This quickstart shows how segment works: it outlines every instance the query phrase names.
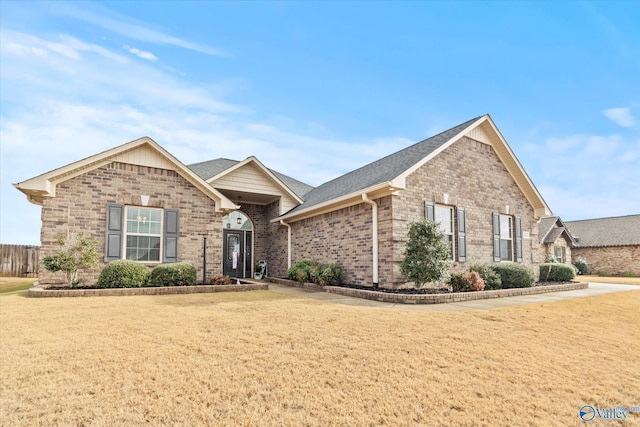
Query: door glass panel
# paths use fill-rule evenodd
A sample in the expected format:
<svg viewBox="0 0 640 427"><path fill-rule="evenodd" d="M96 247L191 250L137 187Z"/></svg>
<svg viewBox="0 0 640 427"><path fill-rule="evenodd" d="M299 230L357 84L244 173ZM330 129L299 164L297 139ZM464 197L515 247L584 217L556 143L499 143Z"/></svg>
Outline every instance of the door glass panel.
<svg viewBox="0 0 640 427"><path fill-rule="evenodd" d="M238 253L239 251L239 236L236 234L231 234L227 236L227 258L230 262L233 258L233 254L234 252Z"/></svg>

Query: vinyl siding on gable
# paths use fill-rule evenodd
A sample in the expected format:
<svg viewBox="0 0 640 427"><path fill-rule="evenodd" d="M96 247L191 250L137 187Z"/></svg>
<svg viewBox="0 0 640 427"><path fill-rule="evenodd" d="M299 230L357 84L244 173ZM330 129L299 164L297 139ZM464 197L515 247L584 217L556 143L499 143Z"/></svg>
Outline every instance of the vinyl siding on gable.
<svg viewBox="0 0 640 427"><path fill-rule="evenodd" d="M215 188L222 190L229 190L267 195L271 195L282 198L281 209L281 214L300 204L296 200L289 195L267 175L254 164L249 163L229 173L210 183Z"/></svg>

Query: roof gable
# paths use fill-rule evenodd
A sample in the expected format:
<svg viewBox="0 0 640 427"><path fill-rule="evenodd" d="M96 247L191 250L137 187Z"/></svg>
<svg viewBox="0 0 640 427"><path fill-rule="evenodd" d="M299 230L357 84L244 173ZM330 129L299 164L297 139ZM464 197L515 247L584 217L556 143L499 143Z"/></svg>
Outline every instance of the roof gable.
<svg viewBox="0 0 640 427"><path fill-rule="evenodd" d="M242 162L223 158L220 158L189 165L187 166L202 178L211 183L215 178L231 172ZM305 194L309 192L313 187L309 185L283 174L274 170L266 168L254 156L244 160L245 163L249 159L253 159L259 163L261 167L265 169L268 175L272 175L279 183L295 194L295 195L301 202Z"/></svg>
<svg viewBox="0 0 640 427"><path fill-rule="evenodd" d="M640 245L640 215L630 215L626 216L574 221L568 221L565 223L577 241L577 247L595 247L618 246L631 246Z"/></svg>
<svg viewBox="0 0 640 427"><path fill-rule="evenodd" d="M216 201L216 210L221 211L238 209L235 205L222 194L211 187L202 179L149 137L143 137L103 152L72 163L22 182L14 184L17 189L26 194L29 201L42 206L45 197L55 197L57 184L113 162L118 162L158 168L174 170L205 194Z"/></svg>
<svg viewBox="0 0 640 427"><path fill-rule="evenodd" d="M567 228L564 222L557 216L543 217L538 223L539 241L540 244L552 244L563 234L571 246L573 246L577 243Z"/></svg>

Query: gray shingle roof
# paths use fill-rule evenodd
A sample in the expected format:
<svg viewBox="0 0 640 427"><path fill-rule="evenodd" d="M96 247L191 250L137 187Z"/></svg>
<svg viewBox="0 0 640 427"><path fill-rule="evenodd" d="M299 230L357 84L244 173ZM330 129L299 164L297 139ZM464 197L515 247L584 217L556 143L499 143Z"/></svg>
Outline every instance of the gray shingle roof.
<svg viewBox="0 0 640 427"><path fill-rule="evenodd" d="M565 232L565 228L563 227L558 227L549 231L543 243L554 243L557 239L561 235Z"/></svg>
<svg viewBox="0 0 640 427"><path fill-rule="evenodd" d="M334 179L315 188L306 194L304 203L288 212L293 213L367 188L393 180L457 135L483 116L479 116L443 132L353 171Z"/></svg>
<svg viewBox="0 0 640 427"><path fill-rule="evenodd" d="M189 165L186 166L206 181L207 180L240 163L240 161L233 160L222 158L202 162ZM310 191L313 187L295 179L271 169L268 170L277 177L277 178L300 198L304 198L304 195Z"/></svg>
<svg viewBox="0 0 640 427"><path fill-rule="evenodd" d="M563 221L557 216L552 216L548 217L545 217L540 220L538 224L539 238L539 243L543 243L548 244L553 243L564 233L566 238L573 246L575 243L573 237Z"/></svg>
<svg viewBox="0 0 640 427"><path fill-rule="evenodd" d="M538 224L539 238L539 243L551 243L546 241L547 237L559 218L560 217L554 216L545 217L540 220Z"/></svg>
<svg viewBox="0 0 640 427"><path fill-rule="evenodd" d="M621 246L640 245L640 215L625 216L564 222L578 243L576 247L590 247Z"/></svg>

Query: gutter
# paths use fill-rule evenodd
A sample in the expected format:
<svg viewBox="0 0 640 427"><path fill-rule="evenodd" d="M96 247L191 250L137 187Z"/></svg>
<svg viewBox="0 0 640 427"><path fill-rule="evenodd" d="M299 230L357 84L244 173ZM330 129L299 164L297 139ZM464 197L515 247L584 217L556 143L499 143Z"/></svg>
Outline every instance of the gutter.
<svg viewBox="0 0 640 427"><path fill-rule="evenodd" d="M287 269L291 268L291 260L292 255L291 246L292 246L291 239L292 232L291 231L291 225L286 223L281 219L280 221L279 221L281 225L286 226L288 229L288 236L287 243L288 241L287 252L288 256L287 260L288 264L287 265Z"/></svg>
<svg viewBox="0 0 640 427"><path fill-rule="evenodd" d="M364 202L370 204L372 207L372 244L373 254L372 258L373 279L373 288L376 289L378 288L379 280L378 271L379 267L378 242L378 207L377 203L369 198L366 193L362 193L361 197Z"/></svg>
<svg viewBox="0 0 640 427"><path fill-rule="evenodd" d="M395 185L393 181L387 181L340 197L326 201L292 213L285 214L278 218L271 220L271 222L278 222L280 219L296 221L302 219L318 215L318 211L323 213L334 210L334 206L337 205L344 207L359 203L362 193L367 193L380 192L386 190L392 193L400 189L404 189L404 187Z"/></svg>

